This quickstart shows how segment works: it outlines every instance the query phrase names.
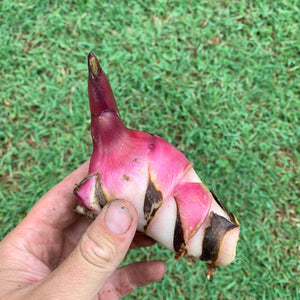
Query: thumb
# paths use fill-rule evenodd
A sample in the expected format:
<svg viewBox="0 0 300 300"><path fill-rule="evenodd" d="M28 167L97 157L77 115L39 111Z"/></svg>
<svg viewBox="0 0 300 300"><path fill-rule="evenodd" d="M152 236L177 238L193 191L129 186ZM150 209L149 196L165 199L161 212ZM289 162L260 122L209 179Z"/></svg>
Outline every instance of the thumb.
<svg viewBox="0 0 300 300"><path fill-rule="evenodd" d="M137 214L135 208L128 202L124 200L117 200L108 203L83 235L77 246L66 260L53 272L45 280L48 287L46 289L47 295L53 293L53 299L82 299L93 299L97 294L106 280L116 269L122 261L128 250L135 233L137 224Z"/></svg>

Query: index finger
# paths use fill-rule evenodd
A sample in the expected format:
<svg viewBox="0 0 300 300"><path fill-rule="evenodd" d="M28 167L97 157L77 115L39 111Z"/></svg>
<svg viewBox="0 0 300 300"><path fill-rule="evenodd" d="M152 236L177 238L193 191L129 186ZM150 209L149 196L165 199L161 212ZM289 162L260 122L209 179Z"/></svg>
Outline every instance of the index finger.
<svg viewBox="0 0 300 300"><path fill-rule="evenodd" d="M77 202L73 192L75 185L88 175L88 171L89 161L87 161L78 168L50 190L34 205L24 220L24 222L29 222L31 226L39 226L40 229L42 225L47 225L53 227L57 229L62 230L71 225L78 218L78 214L73 211L75 207Z"/></svg>

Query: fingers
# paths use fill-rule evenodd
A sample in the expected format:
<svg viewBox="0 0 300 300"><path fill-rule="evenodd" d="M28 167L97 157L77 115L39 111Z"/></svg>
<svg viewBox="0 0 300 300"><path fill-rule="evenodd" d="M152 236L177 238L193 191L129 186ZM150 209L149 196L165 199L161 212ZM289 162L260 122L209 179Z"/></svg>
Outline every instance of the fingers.
<svg viewBox="0 0 300 300"><path fill-rule="evenodd" d="M77 245L82 236L91 224L94 221L90 219L83 215L81 215L77 221L70 226L65 229L63 233L64 237L64 245L63 252L61 256L61 261L60 263L64 261L67 258Z"/></svg>
<svg viewBox="0 0 300 300"><path fill-rule="evenodd" d="M151 246L155 244L155 241L151 238L146 236L144 233L137 231L135 234L134 238L130 246L130 249L133 249L142 247L146 247Z"/></svg>
<svg viewBox="0 0 300 300"><path fill-rule="evenodd" d="M43 230L43 225L47 225L44 230L49 230L49 226L57 229L62 230L74 222L78 218L78 214L73 211L76 205L76 200L73 194L73 189L75 188L75 184L79 182L87 175L88 171L89 161L87 161L54 187L41 198L33 207L23 222L31 225L29 226L36 226L42 230Z"/></svg>
<svg viewBox="0 0 300 300"><path fill-rule="evenodd" d="M50 298L56 299L57 297L72 299L93 299L97 294L107 279L117 268L123 259L127 252L134 236L136 230L137 220L137 214L135 209L129 202L122 200L113 201L106 205L99 215L83 235L76 247L65 261L44 280L39 288L39 294L36 296L42 298L44 292L49 298L49 293L53 293Z"/></svg>
<svg viewBox="0 0 300 300"><path fill-rule="evenodd" d="M64 230L65 240L65 244L64 251L61 258L62 262L68 256L78 243L80 239L84 232L85 232L92 222L92 220L82 215L76 222L69 227ZM144 234L138 231L136 231L134 238L130 246L130 249L133 249L143 247L148 247L154 245L156 242L152 239Z"/></svg>
<svg viewBox="0 0 300 300"><path fill-rule="evenodd" d="M165 264L161 261L150 261L146 262L139 262L128 265L118 269L108 280L104 285L99 294L99 299L112 300L120 299L128 295L138 288L145 285L153 283L163 278L166 271Z"/></svg>

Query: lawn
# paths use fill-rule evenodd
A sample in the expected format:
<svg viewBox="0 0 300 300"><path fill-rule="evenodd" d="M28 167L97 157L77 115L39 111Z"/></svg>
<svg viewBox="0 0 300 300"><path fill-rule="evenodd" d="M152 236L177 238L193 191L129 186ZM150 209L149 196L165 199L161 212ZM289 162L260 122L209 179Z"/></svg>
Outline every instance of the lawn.
<svg viewBox="0 0 300 300"><path fill-rule="evenodd" d="M4 0L0 4L0 68L1 78L0 101L0 200L0 234L1 238L21 220L36 201L49 189L89 158L91 149L87 88L87 55L91 50L96 54L111 83L124 123L130 127L158 134L176 146L186 154L202 179L237 217L242 225L236 260L229 267L218 270L213 281L207 281L204 274L205 264L199 261L175 260L173 254L159 245L146 249L130 251L123 264L139 260L162 259L168 264L165 279L153 285L138 289L129 299L299 299L299 243L300 239L299 162L300 113L299 84L300 76L299 1L124 1L117 4L101 1L27 1Z"/></svg>

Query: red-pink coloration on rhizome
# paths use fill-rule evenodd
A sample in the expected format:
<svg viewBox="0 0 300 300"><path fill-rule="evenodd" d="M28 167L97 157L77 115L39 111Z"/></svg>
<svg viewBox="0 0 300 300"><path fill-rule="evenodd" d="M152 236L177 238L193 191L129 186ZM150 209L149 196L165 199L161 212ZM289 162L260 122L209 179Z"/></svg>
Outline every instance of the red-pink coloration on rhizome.
<svg viewBox="0 0 300 300"><path fill-rule="evenodd" d="M115 199L124 199L130 201L135 207L138 213L138 225L137 229L174 251L177 259L186 256L204 260L207 264L207 277L211 278L216 267L228 265L234 259L239 235L240 226L233 214L229 212L216 196L201 181L194 170L191 162L178 150L168 142L156 135L129 129L122 123L110 84L97 59L92 52L88 57L89 74L88 81L88 88L91 117L91 129L93 144L93 152L91 157L88 177L84 178L76 187L74 191L80 205L80 212L92 217L98 214L106 203Z"/></svg>

